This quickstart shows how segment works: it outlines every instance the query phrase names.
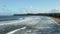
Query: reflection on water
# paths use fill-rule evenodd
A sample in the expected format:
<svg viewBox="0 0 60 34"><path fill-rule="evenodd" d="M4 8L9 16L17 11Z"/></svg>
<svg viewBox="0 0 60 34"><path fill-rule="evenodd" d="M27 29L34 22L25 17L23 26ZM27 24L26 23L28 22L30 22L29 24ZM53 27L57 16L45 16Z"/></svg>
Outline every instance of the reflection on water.
<svg viewBox="0 0 60 34"><path fill-rule="evenodd" d="M16 29L19 29L23 27L26 26L27 28L22 30L20 30L14 34L25 34L26 33L26 34L60 34L60 25L58 25L58 23L49 17L46 17L46 16L30 16L23 19L21 20L26 20L26 18L29 19L30 21L28 21L28 20L26 21L27 23L25 24L18 23L18 21L20 21L20 20L18 20L19 19L22 18L20 16L18 17L15 16L16 17L15 19L17 18L17 20L14 21L12 20L11 21L0 21L1 24L0 24L0 34L6 34L7 33L16 30ZM8 25L1 25L2 24L4 23ZM34 23L32 25L34 25L34 26L31 26L31 23ZM30 24L30 26L26 25L26 24ZM24 21L22 23L26 23ZM10 25L7 24L8 22ZM36 20L36 18L39 18ZM14 23L16 21L17 23ZM37 23L37 21L40 21ZM11 18L11 17L8 17ZM3 18L5 20L4 18ZM31 22L31 21L33 21ZM24 17L24 16L23 17ZM31 20L30 20L31 19ZM34 20L35 20L35 21ZM11 24L10 23L11 23ZM16 24L17 24L17 25ZM34 24L35 24L35 25Z"/></svg>

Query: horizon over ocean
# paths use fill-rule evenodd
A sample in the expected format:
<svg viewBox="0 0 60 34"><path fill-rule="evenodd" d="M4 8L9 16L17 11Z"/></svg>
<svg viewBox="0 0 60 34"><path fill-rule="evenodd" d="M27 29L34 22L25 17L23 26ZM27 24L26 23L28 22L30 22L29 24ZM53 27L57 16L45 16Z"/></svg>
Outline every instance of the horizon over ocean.
<svg viewBox="0 0 60 34"><path fill-rule="evenodd" d="M3 15L1 16L0 17L0 21L5 21L14 20L18 20L16 19L27 17L25 16L19 16L7 15Z"/></svg>

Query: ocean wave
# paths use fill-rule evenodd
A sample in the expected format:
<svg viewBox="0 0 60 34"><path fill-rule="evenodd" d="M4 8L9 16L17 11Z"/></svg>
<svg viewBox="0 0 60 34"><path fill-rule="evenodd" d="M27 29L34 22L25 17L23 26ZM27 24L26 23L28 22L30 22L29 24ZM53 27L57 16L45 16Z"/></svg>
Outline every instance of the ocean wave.
<svg viewBox="0 0 60 34"><path fill-rule="evenodd" d="M55 32L53 31L55 31L58 24L56 23L58 22L56 22L52 19L49 17L42 17L40 18L39 16L39 22L32 26L28 26L28 28L27 29L19 30L16 31L12 33L14 34L18 34L16 33L21 34L30 34L28 33L33 34L45 34L43 33L48 34L52 34L52 32L54 32L53 34L55 34ZM26 24L30 23L30 22L29 20ZM33 24L37 21L37 19L34 23L33 21ZM29 19L31 18L26 18ZM34 20L35 20L35 19L34 18ZM12 32L12 31L11 30L11 32ZM59 34L59 33L58 32L58 34Z"/></svg>
<svg viewBox="0 0 60 34"><path fill-rule="evenodd" d="M2 22L0 25L1 29L0 27L0 32L4 33L2 32L4 32L6 33L10 31L12 31L20 28L21 24L23 26L21 27L26 26L30 28L37 29L37 31L46 32L51 32L56 30L54 28L57 24L57 22L56 22L52 19L50 17L38 16L28 16L30 17L25 17L25 18L20 20L20 18L17 20L9 21L5 21L8 23L3 22L5 23ZM6 32L4 31L8 31ZM11 30L11 28L12 28L12 29Z"/></svg>
<svg viewBox="0 0 60 34"><path fill-rule="evenodd" d="M3 20L0 24L1 29L0 27L0 33L4 33L8 32L17 28L19 28L22 26L20 25L25 26L23 25L27 26L31 26L39 22L37 20L40 18L36 18L29 17L25 18L21 20L20 19L11 21L4 21L4 22L3 24ZM36 21L36 22L35 23L35 21ZM17 27L17 26L18 26L19 27ZM12 28L12 29L11 30L11 28Z"/></svg>
<svg viewBox="0 0 60 34"><path fill-rule="evenodd" d="M18 31L26 29L26 27L22 27L22 28L17 29L7 33L5 34L16 34L17 31L18 33Z"/></svg>

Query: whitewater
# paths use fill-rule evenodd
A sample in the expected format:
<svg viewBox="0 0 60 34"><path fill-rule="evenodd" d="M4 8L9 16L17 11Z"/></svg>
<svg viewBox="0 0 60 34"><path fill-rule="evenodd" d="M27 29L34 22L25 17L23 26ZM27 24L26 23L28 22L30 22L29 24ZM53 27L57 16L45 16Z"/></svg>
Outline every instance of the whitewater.
<svg viewBox="0 0 60 34"><path fill-rule="evenodd" d="M51 32L54 32L55 31L55 29L56 28L55 25L58 25L58 23L51 18L50 17L47 17L45 16L45 17L44 16L30 16L30 17L27 17L23 19L21 18L18 19L18 20L12 20L12 21L4 21L4 23L3 22L0 22L1 24L0 25L1 28L0 28L0 31L1 33L4 34L4 32L5 32L5 34L47 34L50 33L51 34ZM6 33L5 31L7 31ZM11 29L11 28L13 28ZM5 30L5 31L4 31ZM48 32L48 33L47 32ZM54 34L55 34L55 33Z"/></svg>

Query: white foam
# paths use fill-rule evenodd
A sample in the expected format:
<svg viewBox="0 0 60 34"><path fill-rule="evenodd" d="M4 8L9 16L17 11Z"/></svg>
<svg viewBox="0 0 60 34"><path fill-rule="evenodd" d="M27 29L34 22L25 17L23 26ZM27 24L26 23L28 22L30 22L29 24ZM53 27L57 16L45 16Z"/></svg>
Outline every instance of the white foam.
<svg viewBox="0 0 60 34"><path fill-rule="evenodd" d="M36 16L34 17L26 17L26 18L22 20L18 20L10 21L11 22L7 21L10 23L6 23L0 24L1 25L19 25L23 24L31 27L38 28L44 29L44 27L46 27L51 28L49 27L52 23L52 27L55 26L53 24L55 24L55 20L54 22L51 18L47 17L48 18L44 17L45 18L48 20L42 20L42 18ZM14 30L13 32L20 30L21 29L16 29L18 30ZM35 26L32 26L33 25ZM41 28L41 27L42 27L43 28Z"/></svg>
<svg viewBox="0 0 60 34"><path fill-rule="evenodd" d="M14 34L14 33L23 29L26 29L26 27L22 27L24 28L20 28L7 33L5 34Z"/></svg>
<svg viewBox="0 0 60 34"><path fill-rule="evenodd" d="M3 21L0 25L0 26L3 25L11 25L22 24L30 25L34 25L34 24L38 23L39 18L38 17L32 18L33 17L28 17L22 20L17 20L11 21L7 21L7 24L5 21L3 24Z"/></svg>

